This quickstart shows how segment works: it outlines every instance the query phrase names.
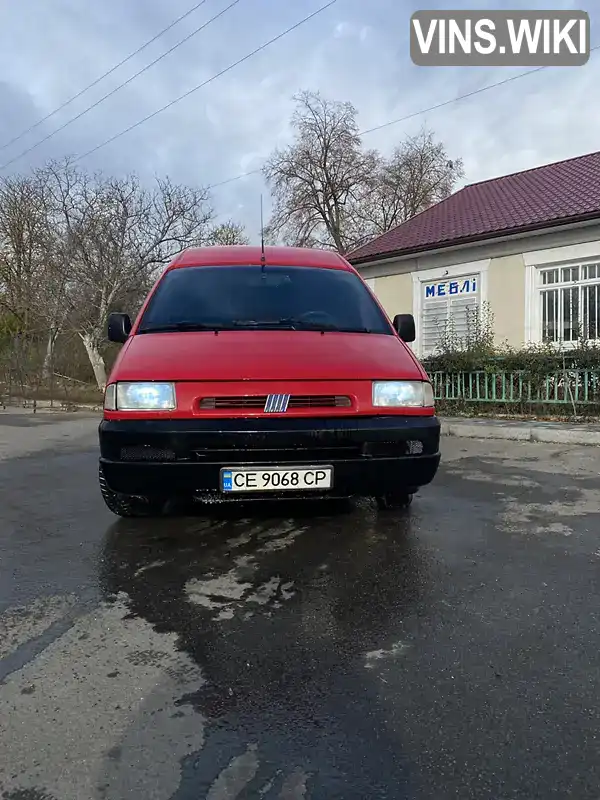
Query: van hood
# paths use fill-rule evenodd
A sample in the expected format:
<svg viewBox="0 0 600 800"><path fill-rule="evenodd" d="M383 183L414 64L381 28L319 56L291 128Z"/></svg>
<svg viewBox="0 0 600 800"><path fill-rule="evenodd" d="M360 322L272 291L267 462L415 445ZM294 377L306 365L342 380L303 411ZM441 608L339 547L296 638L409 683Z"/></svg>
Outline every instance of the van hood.
<svg viewBox="0 0 600 800"><path fill-rule="evenodd" d="M250 380L263 381L298 380L350 380L421 379L427 377L407 348L395 335L333 332L297 331L243 331L153 333L133 335L122 348L111 374L111 380L228 381Z"/></svg>

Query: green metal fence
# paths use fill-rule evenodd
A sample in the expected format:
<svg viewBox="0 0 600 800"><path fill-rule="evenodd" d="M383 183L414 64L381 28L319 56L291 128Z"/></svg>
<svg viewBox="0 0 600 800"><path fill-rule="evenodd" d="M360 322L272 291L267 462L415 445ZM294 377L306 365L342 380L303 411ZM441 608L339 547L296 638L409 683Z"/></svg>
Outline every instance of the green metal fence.
<svg viewBox="0 0 600 800"><path fill-rule="evenodd" d="M517 371L434 372L430 374L432 381L436 401L474 403L531 405L600 406L600 368L591 370L559 370L541 376L522 371Z"/></svg>

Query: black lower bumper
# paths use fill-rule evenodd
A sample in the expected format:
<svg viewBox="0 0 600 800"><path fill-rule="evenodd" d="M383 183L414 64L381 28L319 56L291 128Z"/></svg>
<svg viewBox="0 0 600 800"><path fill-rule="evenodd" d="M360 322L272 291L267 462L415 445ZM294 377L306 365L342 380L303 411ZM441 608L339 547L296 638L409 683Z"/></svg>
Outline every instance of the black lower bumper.
<svg viewBox="0 0 600 800"><path fill-rule="evenodd" d="M414 490L431 482L439 466L440 421L435 417L368 417L272 419L113 421L103 420L99 427L100 461L108 488L120 493L139 495L185 496L192 494L220 494L220 472L223 467L248 466L333 466L333 489L326 494L369 496L400 490Z"/></svg>

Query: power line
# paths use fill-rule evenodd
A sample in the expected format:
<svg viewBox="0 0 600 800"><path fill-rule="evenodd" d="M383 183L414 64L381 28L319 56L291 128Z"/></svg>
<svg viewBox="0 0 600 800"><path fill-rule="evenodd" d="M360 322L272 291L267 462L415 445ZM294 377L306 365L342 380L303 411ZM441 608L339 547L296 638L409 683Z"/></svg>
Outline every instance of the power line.
<svg viewBox="0 0 600 800"><path fill-rule="evenodd" d="M444 107L460 100L469 98L489 90L512 82L523 77L539 72L547 68L548 65L538 67L478 89L435 105L428 108L382 124L363 131L358 135L366 135L392 125L409 120L416 116ZM592 49L591 47L591 52L600 48L600 44Z"/></svg>
<svg viewBox="0 0 600 800"><path fill-rule="evenodd" d="M392 120L359 132L359 136L364 136L390 126L404 122L421 115L452 104L461 100L466 99L533 74L548 68L547 66L541 66L521 73L461 95L452 98L442 102L412 113L397 119ZM235 176L208 186L207 189L212 189L261 173L263 169L259 168ZM600 49L600 44L590 49L590 52Z"/></svg>
<svg viewBox="0 0 600 800"><path fill-rule="evenodd" d="M104 141L90 150L74 159L75 163L87 157L145 123L176 104L246 61L268 47L325 10L335 4L338 0L332 0L296 23L254 50L201 83L135 123Z"/></svg>
<svg viewBox="0 0 600 800"><path fill-rule="evenodd" d="M166 33L177 24L190 15L207 2L207 0L202 0L195 5L150 39L148 40L136 50L126 57L81 90L27 129L23 131L11 140L0 146L0 151L5 149L29 133L80 97L86 92L125 64Z"/></svg>
<svg viewBox="0 0 600 800"><path fill-rule="evenodd" d="M36 143L0 166L0 170L4 169L31 152L54 136L98 106L121 89L126 86L157 63L195 36L215 21L240 2L240 0L233 0L230 4L181 40L176 44L125 81L116 87L78 114L65 122L64 124L48 134Z"/></svg>

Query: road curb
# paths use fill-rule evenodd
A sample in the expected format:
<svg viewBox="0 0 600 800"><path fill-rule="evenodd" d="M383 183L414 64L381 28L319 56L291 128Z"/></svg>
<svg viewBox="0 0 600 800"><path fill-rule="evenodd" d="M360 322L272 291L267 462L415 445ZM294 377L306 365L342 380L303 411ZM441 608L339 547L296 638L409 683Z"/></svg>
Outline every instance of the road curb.
<svg viewBox="0 0 600 800"><path fill-rule="evenodd" d="M33 406L33 401L29 401L28 404L12 400L10 404L0 405L0 418L3 412L8 413L47 414L62 415L79 411L102 413L102 404L90 404L84 403L62 404L55 401L54 405L50 405L50 401L38 401Z"/></svg>
<svg viewBox="0 0 600 800"><path fill-rule="evenodd" d="M441 418L442 431L443 435L461 438L492 439L573 445L600 446L600 426L594 425L569 425L564 423L540 422L518 422L506 420L480 420L468 419L462 420Z"/></svg>

